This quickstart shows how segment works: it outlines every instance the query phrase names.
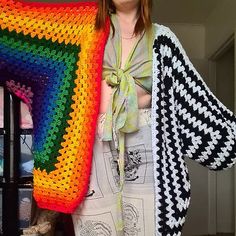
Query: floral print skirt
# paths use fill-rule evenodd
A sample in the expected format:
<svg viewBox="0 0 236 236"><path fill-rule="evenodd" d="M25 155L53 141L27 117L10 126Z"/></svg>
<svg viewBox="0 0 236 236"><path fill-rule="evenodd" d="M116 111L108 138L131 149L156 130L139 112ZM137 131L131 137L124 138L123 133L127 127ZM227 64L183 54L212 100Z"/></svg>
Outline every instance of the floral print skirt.
<svg viewBox="0 0 236 236"><path fill-rule="evenodd" d="M76 236L93 236L97 235L116 236L120 236L124 235L131 236L148 236L155 235L154 210L154 191L153 168L151 133L151 108L139 109L139 130L133 133L126 134L125 139L125 181L122 193L122 207L121 211L117 210L117 200L119 189L119 170L117 162L118 153L116 149L113 141L102 141L101 136L105 114L99 114L97 125L96 135L93 150L93 158L89 189L88 193L84 200L72 215L75 233ZM124 229L117 228L117 221L122 218Z"/></svg>

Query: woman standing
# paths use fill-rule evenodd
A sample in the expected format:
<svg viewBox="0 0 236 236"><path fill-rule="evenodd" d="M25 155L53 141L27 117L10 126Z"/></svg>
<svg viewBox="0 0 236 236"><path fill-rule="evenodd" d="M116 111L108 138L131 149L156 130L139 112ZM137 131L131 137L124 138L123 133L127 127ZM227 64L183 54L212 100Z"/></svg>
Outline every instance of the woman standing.
<svg viewBox="0 0 236 236"><path fill-rule="evenodd" d="M111 31L105 49L103 65L103 78L102 82L100 112L97 127L96 139L93 151L93 164L89 190L86 199L73 215L76 235L91 235L87 232L93 232L95 228L106 235L154 235L154 199L153 166L151 140L151 113L152 69L152 59L153 27L150 19L151 1L127 0L117 0L113 1L99 1L100 8L97 17L97 28L101 28L105 22L106 15L104 9L108 10L111 21Z"/></svg>
<svg viewBox="0 0 236 236"><path fill-rule="evenodd" d="M97 30L101 30L105 27L107 18L111 24L110 34L106 44L103 63L103 79L101 83L101 94L100 113L98 117L96 135L93 149L92 170L87 195L72 215L76 235L140 235L176 236L181 234L190 200L190 185L187 167L185 163L186 156L213 170L220 170L232 167L236 160L236 118L233 113L222 104L209 89L190 61L177 37L169 28L158 24L152 24L150 18L151 0L99 0L96 24ZM23 234L43 233L50 228L50 222L34 226ZM45 214L49 215L51 220L57 217L56 213L45 210Z"/></svg>
<svg viewBox="0 0 236 236"><path fill-rule="evenodd" d="M96 137L93 150L93 163L88 194L83 202L72 215L76 235L162 235L180 235L184 222L190 199L190 186L187 168L184 159L186 155L213 170L227 169L235 163L236 135L236 118L211 92L191 63L176 36L169 28L162 25L152 24L150 18L151 0L98 0L99 6L96 24L97 29L102 29L108 16L111 22L110 35L106 44L103 65L103 76L101 94L100 114L98 119Z"/></svg>

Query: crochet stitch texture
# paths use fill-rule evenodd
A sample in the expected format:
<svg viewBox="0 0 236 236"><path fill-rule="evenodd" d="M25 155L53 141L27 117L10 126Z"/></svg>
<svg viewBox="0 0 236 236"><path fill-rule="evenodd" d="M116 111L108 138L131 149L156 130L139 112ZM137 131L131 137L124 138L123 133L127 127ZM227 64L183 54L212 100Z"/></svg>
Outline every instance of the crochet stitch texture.
<svg viewBox="0 0 236 236"><path fill-rule="evenodd" d="M34 152L33 150L35 166L33 173L34 179L34 197L40 207L67 213L72 213L86 194L90 173L93 143L100 98L100 86L103 54L109 27L108 23L105 31L95 31L94 26L97 9L96 3L69 3L65 4L27 3L11 0L0 0L0 80L2 86L8 81L9 89L25 101L32 110L32 115L34 127ZM33 93L33 98L28 95Z"/></svg>
<svg viewBox="0 0 236 236"><path fill-rule="evenodd" d="M156 236L180 236L190 202L190 183L189 174L185 159L187 157L208 168L215 171L222 170L226 170L232 167L236 161L236 117L211 91L191 62L177 37L167 26L156 24L156 33L153 48L153 76L152 109L152 147L154 166L155 200Z"/></svg>
<svg viewBox="0 0 236 236"><path fill-rule="evenodd" d="M40 207L65 212L73 212L86 194L90 171L93 143L100 98L100 85L103 53L109 27L105 31L97 32L93 31L96 12L96 5L92 3L50 4L31 4L10 0L0 0L0 85L7 84L13 92L24 100L32 109L34 128L34 152L35 158L34 181L34 196ZM180 236L190 201L190 182L185 158L189 157L212 170L224 170L233 166L236 161L236 118L232 111L222 104L210 90L190 61L177 37L169 28L156 23L153 47L152 125L152 153L154 165L156 236Z"/></svg>

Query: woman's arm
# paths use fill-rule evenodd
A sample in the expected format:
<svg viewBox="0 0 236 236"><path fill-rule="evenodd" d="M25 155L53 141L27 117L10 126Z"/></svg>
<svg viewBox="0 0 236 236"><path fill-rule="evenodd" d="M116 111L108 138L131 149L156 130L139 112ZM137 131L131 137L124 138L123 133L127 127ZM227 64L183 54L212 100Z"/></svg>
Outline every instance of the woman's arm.
<svg viewBox="0 0 236 236"><path fill-rule="evenodd" d="M188 157L213 170L218 170L230 168L236 161L236 117L211 91L206 84L191 62L177 37L168 27L161 26L163 33L155 40L155 45L161 44L164 55L162 65L164 76L167 83L168 79L172 78L171 81L173 88L173 93L175 104L176 115L178 126L179 137L182 143L182 153L188 156Z"/></svg>

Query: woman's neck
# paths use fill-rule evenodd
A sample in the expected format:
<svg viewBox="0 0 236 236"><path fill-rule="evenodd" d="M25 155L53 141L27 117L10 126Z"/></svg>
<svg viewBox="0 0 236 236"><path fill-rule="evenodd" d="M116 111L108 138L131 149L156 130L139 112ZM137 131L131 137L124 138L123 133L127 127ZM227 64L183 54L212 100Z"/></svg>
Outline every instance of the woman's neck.
<svg viewBox="0 0 236 236"><path fill-rule="evenodd" d="M133 9L129 11L122 11L116 10L116 14L120 22L126 24L131 25L131 24L135 25L138 17L138 9Z"/></svg>
<svg viewBox="0 0 236 236"><path fill-rule="evenodd" d="M133 8L129 10L127 9L124 11L119 10L121 9L116 9L116 14L119 22L121 33L125 34L126 35L133 34L134 28L138 18L138 8Z"/></svg>

